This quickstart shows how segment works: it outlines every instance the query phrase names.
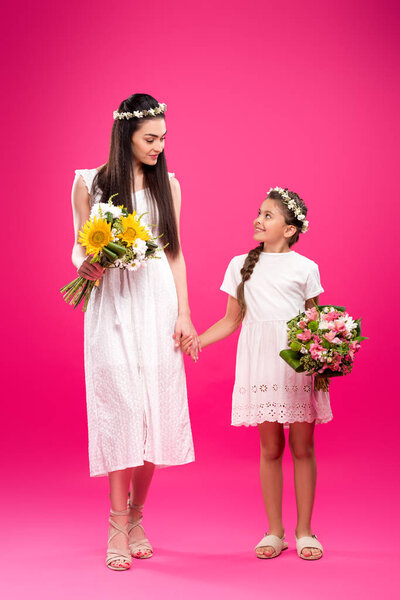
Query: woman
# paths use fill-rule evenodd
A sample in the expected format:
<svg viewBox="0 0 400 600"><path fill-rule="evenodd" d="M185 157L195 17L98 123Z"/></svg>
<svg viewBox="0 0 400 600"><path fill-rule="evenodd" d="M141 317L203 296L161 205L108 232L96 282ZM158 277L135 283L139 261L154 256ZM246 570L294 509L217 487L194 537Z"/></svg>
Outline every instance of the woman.
<svg viewBox="0 0 400 600"><path fill-rule="evenodd" d="M108 162L98 169L77 171L72 192L75 238L72 260L80 275L89 280L101 280L92 294L85 317L85 366L89 435L90 476L109 476L111 502L109 540L106 563L110 569L125 570L131 567L131 555L137 558L151 558L153 550L141 525L143 505L156 467L185 464L195 459L187 404L186 383L180 341L182 336L193 336L197 348L197 335L190 318L184 258L180 247L179 224L181 198L179 183L172 174L168 174L164 150L166 130L164 113L167 107L146 94L134 94L122 102L115 113ZM92 264L77 241L79 230L88 218L93 202L106 202L114 194L119 194L112 201L140 214L147 213L142 221L152 227L153 233L162 237L159 243L168 247L158 253L159 259L149 260L146 267L133 272L116 269L103 270L98 264ZM127 498L131 487L130 501L127 509Z"/></svg>

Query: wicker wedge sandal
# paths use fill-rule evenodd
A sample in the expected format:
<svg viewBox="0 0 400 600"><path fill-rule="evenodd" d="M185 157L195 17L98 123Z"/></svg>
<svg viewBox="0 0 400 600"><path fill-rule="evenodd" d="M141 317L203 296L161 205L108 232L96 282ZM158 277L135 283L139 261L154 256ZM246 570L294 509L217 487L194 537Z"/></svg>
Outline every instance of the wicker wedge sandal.
<svg viewBox="0 0 400 600"><path fill-rule="evenodd" d="M153 553L153 549L150 542L147 538L143 527L141 524L143 517L142 511L144 505L139 505L129 502L129 508L135 510L140 513L140 518L135 520L131 518L128 519L128 532L129 540L133 530L138 527L143 533L143 538L137 541L129 541L129 547L131 554L134 558L141 559L147 559L152 557Z"/></svg>
<svg viewBox="0 0 400 600"><path fill-rule="evenodd" d="M108 568L121 571L130 569L132 562L131 553L127 548L127 550L110 547L110 543L117 534L121 533L128 538L128 526L123 526L116 522L112 517L119 516L126 516L130 514L128 509L121 511L113 511L111 508L110 513L109 523L111 527L109 534L107 552L105 561ZM120 565L116 566L111 563L116 563ZM125 566L126 563L130 566Z"/></svg>

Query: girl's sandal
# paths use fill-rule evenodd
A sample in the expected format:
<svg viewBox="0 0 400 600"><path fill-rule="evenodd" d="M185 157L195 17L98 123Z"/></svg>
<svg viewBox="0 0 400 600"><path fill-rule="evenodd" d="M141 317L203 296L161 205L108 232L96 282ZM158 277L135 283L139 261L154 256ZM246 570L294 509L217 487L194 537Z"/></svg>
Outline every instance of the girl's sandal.
<svg viewBox="0 0 400 600"><path fill-rule="evenodd" d="M299 557L305 560L317 560L323 557L323 548L321 544L317 539L318 538L314 535L310 536L304 536L300 538L296 538L296 549ZM305 556L301 551L306 548L317 549L321 551L320 555L315 555Z"/></svg>
<svg viewBox="0 0 400 600"><path fill-rule="evenodd" d="M279 556L282 551L287 549L289 544L284 540L284 536L281 538L275 535L271 534L266 534L262 539L257 545L254 550L256 550L261 547L266 547L268 546L274 549L275 553L270 556L263 554L256 553L257 558L264 559L269 559L274 558Z"/></svg>
<svg viewBox="0 0 400 600"><path fill-rule="evenodd" d="M110 515L109 524L115 530L109 533L107 552L105 561L108 568L120 571L127 570L131 567L132 561L130 551L111 547L109 545L113 538L120 533L124 535L128 538L127 526L122 526L111 518L113 516L127 516L129 513L128 509L121 511L116 511L110 510ZM116 565L111 564L116 562Z"/></svg>
<svg viewBox="0 0 400 600"><path fill-rule="evenodd" d="M139 519L135 520L131 518L128 519L128 537L135 528L140 528L143 533L143 538L137 541L129 542L129 547L131 554L134 558L141 559L147 559L152 557L153 553L153 549L150 542L147 538L143 527L141 524L143 518L142 511L144 505L137 505L129 502L130 509L133 509L140 513L141 513Z"/></svg>

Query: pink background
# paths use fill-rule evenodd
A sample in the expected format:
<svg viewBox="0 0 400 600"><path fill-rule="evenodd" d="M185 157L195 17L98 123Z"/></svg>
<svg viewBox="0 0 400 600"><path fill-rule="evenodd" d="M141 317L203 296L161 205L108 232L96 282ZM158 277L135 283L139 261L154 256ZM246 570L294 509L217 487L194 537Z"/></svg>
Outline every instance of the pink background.
<svg viewBox="0 0 400 600"><path fill-rule="evenodd" d="M346 598L394 598L398 583L399 536L398 495L398 385L392 360L399 346L387 333L388 326L396 333L393 309L398 299L398 200L399 10L395 1L273 2L259 0L188 3L180 1L118 4L86 0L21 2L17 8L6 7L1 24L4 62L2 105L3 160L3 216L8 244L3 242L3 337L2 502L1 583L8 598L118 598L129 591L139 598L239 598L260 596ZM363 331L368 336L352 375L332 384L333 423L317 427L316 440L319 471L314 527L327 552L323 560L312 564L298 560L294 550L295 508L291 461L286 455L284 511L289 551L276 561L256 561L251 552L266 527L258 476L258 435L256 429L230 427L230 396L233 382L236 336L204 351L197 366L187 361L188 389L197 461L193 465L157 471L146 509L147 531L157 550L152 561L135 561L132 571L117 575L104 567L107 506L107 479L89 479L83 363L83 317L65 305L56 290L76 275L69 259L73 241L70 196L74 168L93 168L106 161L113 112L122 98L142 90L168 104L166 153L170 171L175 171L183 191L182 240L187 263L192 317L199 332L223 314L227 296L218 290L229 258L252 247L252 220L269 186L286 186L299 192L309 205L310 230L295 249L319 263L326 302L343 303L353 315L363 317Z"/></svg>

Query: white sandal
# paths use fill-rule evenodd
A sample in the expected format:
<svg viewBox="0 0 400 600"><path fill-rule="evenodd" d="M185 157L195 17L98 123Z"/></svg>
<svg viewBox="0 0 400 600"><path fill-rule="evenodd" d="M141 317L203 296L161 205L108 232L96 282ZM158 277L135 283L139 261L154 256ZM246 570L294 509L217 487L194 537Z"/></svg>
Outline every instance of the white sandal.
<svg viewBox="0 0 400 600"><path fill-rule="evenodd" d="M285 535L281 538L275 535L271 534L266 534L262 539L257 545L255 549L262 547L266 547L268 546L274 549L275 553L270 556L264 554L260 554L256 553L257 558L264 559L269 559L274 558L279 556L282 551L288 549L288 544L284 539Z"/></svg>
<svg viewBox="0 0 400 600"><path fill-rule="evenodd" d="M129 543L129 547L131 554L134 558L141 559L147 559L153 557L153 549L150 542L147 538L143 527L141 524L143 518L142 511L144 505L137 505L130 502L128 505L130 509L134 509L142 514L136 521L130 518L128 520L128 536L131 534L132 530L138 527L142 530L144 537L137 541ZM143 552L150 552L150 554L144 555Z"/></svg>
<svg viewBox="0 0 400 600"><path fill-rule="evenodd" d="M108 568L119 571L128 570L131 566L132 560L130 551L111 547L109 545L112 539L117 535L121 533L128 538L127 526L124 527L111 518L113 516L127 516L129 512L127 509L122 511L116 511L110 510L109 524L115 530L109 534L107 552L105 561ZM111 565L114 562L120 563L121 566ZM130 566L123 566L125 562Z"/></svg>
<svg viewBox="0 0 400 600"><path fill-rule="evenodd" d="M323 557L323 548L321 544L317 539L318 538L314 535L310 536L304 536L300 538L296 538L296 549L299 557L305 560L317 560ZM320 550L321 554L316 556L311 554L309 557L303 555L302 550L306 548L316 549Z"/></svg>

